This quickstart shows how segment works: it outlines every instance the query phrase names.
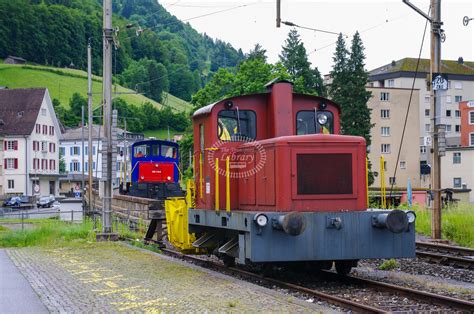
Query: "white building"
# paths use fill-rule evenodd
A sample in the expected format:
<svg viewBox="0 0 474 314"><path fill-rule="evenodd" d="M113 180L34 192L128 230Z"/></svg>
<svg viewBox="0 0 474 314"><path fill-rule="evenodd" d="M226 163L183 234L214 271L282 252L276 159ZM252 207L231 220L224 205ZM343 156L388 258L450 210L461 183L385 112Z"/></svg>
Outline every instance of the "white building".
<svg viewBox="0 0 474 314"><path fill-rule="evenodd" d="M0 178L0 193L11 195L21 194L30 196L35 195L59 195L59 153L58 149L60 132L59 124L54 111L48 90L44 88L33 88L31 89L6 89L0 90L0 135L3 139L2 148L2 154L3 172Z"/></svg>
<svg viewBox="0 0 474 314"><path fill-rule="evenodd" d="M103 140L103 127L99 125L93 125L92 130L92 151L88 146L88 126L84 127L84 150L82 150L82 127L68 129L62 135L60 142L60 158L63 159L67 176L60 179L60 185L61 193L74 192L82 189L82 170L84 169L86 185L88 180L88 172L90 166L88 160L91 152L93 160L92 164L93 178L95 182L103 178L102 168L103 166L102 156ZM131 133L118 129L117 134L116 156L114 164L115 179L113 183L114 188L118 188L120 179L120 172L124 157L124 147L138 140L143 140L144 134ZM82 166L82 157L84 154L84 166Z"/></svg>

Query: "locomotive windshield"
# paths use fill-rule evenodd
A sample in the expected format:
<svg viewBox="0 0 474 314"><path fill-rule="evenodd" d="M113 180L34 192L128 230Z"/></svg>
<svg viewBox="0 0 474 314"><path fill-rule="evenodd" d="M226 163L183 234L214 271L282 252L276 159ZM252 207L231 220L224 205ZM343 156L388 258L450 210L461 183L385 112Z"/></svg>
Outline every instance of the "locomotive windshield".
<svg viewBox="0 0 474 314"><path fill-rule="evenodd" d="M139 145L134 147L134 157L138 157L138 158L147 156L149 154L148 152L149 146L145 144L141 145Z"/></svg>
<svg viewBox="0 0 474 314"><path fill-rule="evenodd" d="M319 133L328 134L334 134L334 120L332 112L328 111L314 111L306 110L304 111L299 111L296 118L297 134L298 135L315 134ZM317 116L316 118L315 113Z"/></svg>
<svg viewBox="0 0 474 314"><path fill-rule="evenodd" d="M219 112L218 117L218 124L217 128L218 136L220 140L229 141L242 141L246 139L256 139L256 115L254 111L248 110L236 110L223 110Z"/></svg>
<svg viewBox="0 0 474 314"><path fill-rule="evenodd" d="M172 158L176 158L176 147L171 146L167 145L162 145L161 148L161 156L163 157Z"/></svg>

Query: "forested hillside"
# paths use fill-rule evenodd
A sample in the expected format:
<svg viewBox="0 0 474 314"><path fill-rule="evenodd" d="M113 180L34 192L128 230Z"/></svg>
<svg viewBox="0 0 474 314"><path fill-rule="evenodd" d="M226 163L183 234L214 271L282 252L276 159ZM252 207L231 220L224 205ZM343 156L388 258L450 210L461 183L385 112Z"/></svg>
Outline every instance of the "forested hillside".
<svg viewBox="0 0 474 314"><path fill-rule="evenodd" d="M245 58L243 53L234 49L231 45L199 33L167 12L163 7L154 0L114 0L114 26L118 26L120 30L118 34L120 48L114 51L113 60L115 78L123 85L138 91L159 102L163 91L168 91L175 96L187 100L208 81L214 71L222 67L234 67ZM91 38L93 53L93 65L94 73L100 75L102 60L102 9L100 0L0 0L0 13L2 17L0 28L0 57L11 55L23 57L29 62L60 67L86 68L86 50L88 39Z"/></svg>

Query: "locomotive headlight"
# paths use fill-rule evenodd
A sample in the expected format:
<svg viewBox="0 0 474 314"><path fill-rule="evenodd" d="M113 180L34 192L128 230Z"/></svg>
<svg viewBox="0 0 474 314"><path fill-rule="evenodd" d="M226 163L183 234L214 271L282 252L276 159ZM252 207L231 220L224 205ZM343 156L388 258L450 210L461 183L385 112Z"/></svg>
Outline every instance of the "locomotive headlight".
<svg viewBox="0 0 474 314"><path fill-rule="evenodd" d="M167 176L167 179L168 181L172 179L171 178L170 176Z"/></svg>
<svg viewBox="0 0 474 314"><path fill-rule="evenodd" d="M323 125L327 123L328 119L327 115L323 113L321 114L319 114L318 117L318 123L321 125Z"/></svg>
<svg viewBox="0 0 474 314"><path fill-rule="evenodd" d="M264 214L257 214L254 216L254 220L256 224L260 227L263 227L267 225L268 221L268 217Z"/></svg>
<svg viewBox="0 0 474 314"><path fill-rule="evenodd" d="M408 222L409 224L410 222L410 224L415 222L416 218L416 216L415 212L411 211L409 211L405 214L407 214Z"/></svg>

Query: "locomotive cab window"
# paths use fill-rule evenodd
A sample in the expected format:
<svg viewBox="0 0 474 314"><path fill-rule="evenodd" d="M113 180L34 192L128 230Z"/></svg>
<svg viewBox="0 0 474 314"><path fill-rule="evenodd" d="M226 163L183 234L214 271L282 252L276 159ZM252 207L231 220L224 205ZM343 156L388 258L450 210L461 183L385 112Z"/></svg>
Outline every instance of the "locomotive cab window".
<svg viewBox="0 0 474 314"><path fill-rule="evenodd" d="M241 141L247 139L256 139L256 115L254 111L248 110L236 110L223 110L219 112L218 116L217 131L219 139L225 141Z"/></svg>
<svg viewBox="0 0 474 314"><path fill-rule="evenodd" d="M141 157L145 157L149 155L148 150L149 150L149 146L144 144L144 145L135 146L134 149L134 157L140 158Z"/></svg>
<svg viewBox="0 0 474 314"><path fill-rule="evenodd" d="M161 155L162 157L171 158L176 158L177 153L176 151L176 147L166 145L162 145L161 148Z"/></svg>
<svg viewBox="0 0 474 314"><path fill-rule="evenodd" d="M326 134L334 134L334 118L332 112L328 111L321 110L315 111L306 110L304 111L299 111L296 117L297 135L315 134L319 133Z"/></svg>

